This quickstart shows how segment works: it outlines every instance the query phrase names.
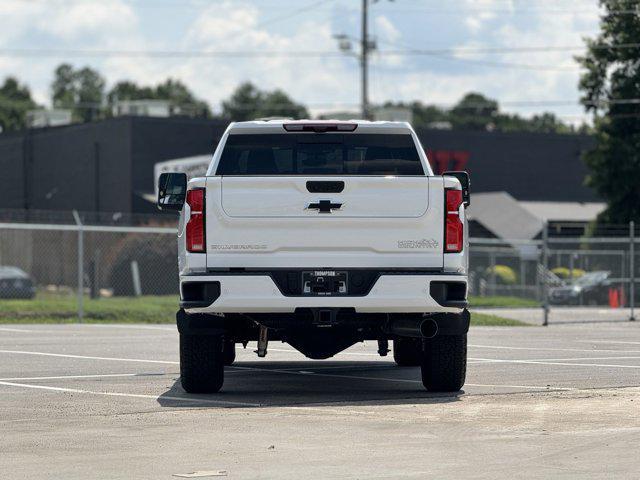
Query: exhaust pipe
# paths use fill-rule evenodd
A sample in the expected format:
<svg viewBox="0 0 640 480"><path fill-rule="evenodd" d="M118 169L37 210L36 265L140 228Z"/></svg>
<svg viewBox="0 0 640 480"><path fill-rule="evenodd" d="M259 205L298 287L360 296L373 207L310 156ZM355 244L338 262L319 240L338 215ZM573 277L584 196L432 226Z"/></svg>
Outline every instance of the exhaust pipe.
<svg viewBox="0 0 640 480"><path fill-rule="evenodd" d="M438 332L438 325L435 320L428 318L413 319L410 318L406 319L400 319L390 320L385 329L386 333L399 336L419 338L432 338L436 336Z"/></svg>

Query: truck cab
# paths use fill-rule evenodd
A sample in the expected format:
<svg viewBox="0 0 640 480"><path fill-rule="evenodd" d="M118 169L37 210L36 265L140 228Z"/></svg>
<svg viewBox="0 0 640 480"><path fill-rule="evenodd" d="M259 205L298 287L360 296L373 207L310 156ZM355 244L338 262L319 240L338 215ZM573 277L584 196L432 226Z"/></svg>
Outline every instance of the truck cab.
<svg viewBox="0 0 640 480"><path fill-rule="evenodd" d="M181 173L164 173L159 180L158 208L181 212L178 229L180 300L177 322L180 335L182 386L189 392L216 392L223 386L224 368L235 360L235 345L256 341L258 356L266 356L269 341L284 341L312 359L327 359L359 341L376 340L381 354L386 356L391 339L395 362L401 366L421 366L424 386L431 391L456 391L463 385L466 366L468 236L465 209L469 202L469 182L467 172L448 172L442 176L434 175L419 140L409 124L402 122L275 120L230 123L212 157L206 176L189 180Z"/></svg>

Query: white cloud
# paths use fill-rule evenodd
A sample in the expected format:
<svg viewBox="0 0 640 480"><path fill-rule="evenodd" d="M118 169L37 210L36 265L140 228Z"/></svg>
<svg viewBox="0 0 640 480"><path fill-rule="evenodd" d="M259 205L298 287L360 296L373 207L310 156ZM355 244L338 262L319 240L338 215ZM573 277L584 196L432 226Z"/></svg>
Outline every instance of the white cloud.
<svg viewBox="0 0 640 480"><path fill-rule="evenodd" d="M0 28L0 44L6 44L13 39L31 29L35 18L41 17L45 9L43 4L39 2L27 2L16 0L3 0L0 4L0 19L2 19L2 28Z"/></svg>
<svg viewBox="0 0 640 480"><path fill-rule="evenodd" d="M471 34L477 34L486 27L488 22L496 17L496 12L499 11L503 13L513 11L515 7L512 1L496 0L465 0L465 6L463 9L464 20L463 21L465 25L469 30Z"/></svg>
<svg viewBox="0 0 640 480"><path fill-rule="evenodd" d="M68 40L81 38L88 43L97 39L103 41L110 38L117 38L124 33L137 31L137 18L131 6L123 0L115 0L107 2L98 0L89 0L64 2L32 0L34 1L2 0L0 4L0 18L4 19L0 35L0 42L6 43L22 36L28 36L34 33L43 33L62 40Z"/></svg>
<svg viewBox="0 0 640 480"><path fill-rule="evenodd" d="M72 2L65 8L61 8L59 4L52 3L52 10L45 16L39 18L37 25L39 29L56 37L66 40L82 38L89 43L94 39L104 40L110 38L114 39L122 34L134 31L137 26L137 18L130 5L121 0L104 1L96 0L86 0L82 2Z"/></svg>
<svg viewBox="0 0 640 480"><path fill-rule="evenodd" d="M481 20L477 17L472 15L473 16L468 16L464 18L464 22L467 27L471 32L476 33L481 29L482 25L482 24Z"/></svg>
<svg viewBox="0 0 640 480"><path fill-rule="evenodd" d="M214 104L229 96L241 81L251 81L260 88L267 89L281 88L297 100L306 102L311 106L322 103L350 100L355 93L349 65L351 58L322 58L311 56L286 56L289 52L329 50L337 47L329 23L322 20L308 20L299 23L292 33L287 35L259 27L259 16L256 7L248 3L226 2L212 5L202 12L186 34L186 47L215 51L271 51L281 53L272 56L229 59L202 59L182 63L176 72L198 93ZM356 65L353 61L354 73Z"/></svg>
<svg viewBox="0 0 640 480"><path fill-rule="evenodd" d="M375 23L377 31L377 33L381 36L383 40L391 42L396 42L401 37L401 33L387 17L382 15L378 15L375 19Z"/></svg>
<svg viewBox="0 0 640 480"><path fill-rule="evenodd" d="M259 10L254 6L249 4L237 3L233 3L226 1L218 5L213 5L203 11L198 17L187 33L187 39L191 41L205 43L223 40L232 44L237 43L238 38L245 40L248 35L254 40L261 34L255 27L258 22Z"/></svg>

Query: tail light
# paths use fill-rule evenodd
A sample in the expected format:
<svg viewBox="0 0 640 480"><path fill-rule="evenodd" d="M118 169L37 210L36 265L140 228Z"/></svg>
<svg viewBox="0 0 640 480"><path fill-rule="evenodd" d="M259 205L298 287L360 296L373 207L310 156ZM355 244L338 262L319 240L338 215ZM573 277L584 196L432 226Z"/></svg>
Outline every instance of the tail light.
<svg viewBox="0 0 640 480"><path fill-rule="evenodd" d="M188 252L201 253L206 251L205 234L205 189L194 189L187 191L186 201L189 206L191 211L189 219L186 226L186 246Z"/></svg>
<svg viewBox="0 0 640 480"><path fill-rule="evenodd" d="M461 190L447 189L445 191L446 198L445 199L446 208L445 217L445 253L457 253L462 251L463 245L463 234L464 226L459 215L459 208L462 203L462 194Z"/></svg>

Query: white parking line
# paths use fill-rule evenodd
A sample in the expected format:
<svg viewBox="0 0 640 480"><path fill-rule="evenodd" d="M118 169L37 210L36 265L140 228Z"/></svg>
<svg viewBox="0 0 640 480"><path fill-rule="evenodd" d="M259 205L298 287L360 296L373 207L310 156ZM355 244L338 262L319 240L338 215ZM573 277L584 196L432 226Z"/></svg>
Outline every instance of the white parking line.
<svg viewBox="0 0 640 480"><path fill-rule="evenodd" d="M590 353L636 353L640 354L640 350L620 350L598 349L583 349L561 348L529 347L519 347L499 346L485 345L469 344L468 347L505 350L541 351L575 352ZM355 352L343 351L336 355L374 356L379 357L378 353ZM285 353L300 354L298 351L290 349L269 348L269 351L283 352ZM479 361L483 359L469 358L469 360L474 360Z"/></svg>
<svg viewBox="0 0 640 480"><path fill-rule="evenodd" d="M81 359L104 360L126 362L154 363L161 364L167 364L176 365L180 363L175 361L138 359L111 357L86 356L82 355L61 354L29 351L7 350L0 350L0 353L29 355L42 356L46 356Z"/></svg>
<svg viewBox="0 0 640 480"><path fill-rule="evenodd" d="M165 327L161 326L143 325L137 325L115 324L71 324L72 326L79 327L109 328L128 329L134 329L157 330L164 331L173 332L177 333L177 328L174 326L169 326Z"/></svg>
<svg viewBox="0 0 640 480"><path fill-rule="evenodd" d="M525 364L550 365L563 366L573 366L592 367L615 368L621 368L640 369L640 365L630 365L608 364L582 363L572 363L548 361L536 360L514 360L492 359L475 359L478 360L485 360L485 363L502 363Z"/></svg>
<svg viewBox="0 0 640 480"><path fill-rule="evenodd" d="M607 353L640 353L640 350L622 350L600 349L586 349L564 348L531 347L521 347L499 346L487 345L469 344L468 347L479 348L506 350L540 351L554 351L565 352L570 351L577 352L598 353L602 352Z"/></svg>
<svg viewBox="0 0 640 480"><path fill-rule="evenodd" d="M589 341L585 340L581 340L578 342L583 343L590 343L619 344L640 345L640 342L634 341L623 341L601 340L591 340Z"/></svg>
<svg viewBox="0 0 640 480"><path fill-rule="evenodd" d="M0 381L0 385L18 387L32 389L37 389L53 391L105 396L122 397L139 398L157 400L168 400L185 402L190 403L204 403L223 406L254 407L259 407L263 405L256 403L239 402L216 400L205 398L177 397L173 396L136 394L115 392L104 392L70 388L54 387L49 386L28 384Z"/></svg>
<svg viewBox="0 0 640 480"><path fill-rule="evenodd" d="M23 333L31 333L38 330L21 329L15 328L0 327L0 331L14 332Z"/></svg>
<svg viewBox="0 0 640 480"><path fill-rule="evenodd" d="M490 388L510 388L529 389L538 390L555 391L575 391L580 389L575 388L565 387L536 386L528 385L505 385L485 384L465 383L464 387L465 386L483 387Z"/></svg>
<svg viewBox="0 0 640 480"><path fill-rule="evenodd" d="M572 361L595 360L612 360L623 359L627 360L636 359L640 359L640 356L607 356L605 357L584 357L562 358L541 358L523 359L529 361L554 362Z"/></svg>
<svg viewBox="0 0 640 480"><path fill-rule="evenodd" d="M43 376L37 377L20 377L0 378L0 381L21 381L44 380L67 379L81 379L98 378L129 377L138 377L157 376L172 375L175 373L165 373L161 372L159 373L132 373L110 374L100 374L78 375Z"/></svg>
<svg viewBox="0 0 640 480"><path fill-rule="evenodd" d="M570 359L548 359L516 360L507 360L473 357L468 357L468 363L476 365L477 364L502 362L507 363L542 363L550 365L559 365L563 366L576 365L603 367L640 368L640 366L618 365L594 364L563 363L561 361L613 359L619 358L624 359L635 359L640 357L590 357ZM468 345L471 346L481 348L516 350L529 350L536 351L540 350L551 351L571 351L595 353L600 352L633 353L640 353L640 351L600 350L544 348L522 347L490 346L486 345ZM341 352L340 355L378 356L378 353ZM269 349L274 351L290 353L300 353L296 351L288 349ZM540 387L530 386L529 388L547 388L545 387ZM518 386L511 386L516 388ZM292 371L287 369L286 371Z"/></svg>

